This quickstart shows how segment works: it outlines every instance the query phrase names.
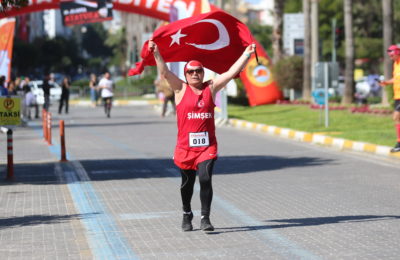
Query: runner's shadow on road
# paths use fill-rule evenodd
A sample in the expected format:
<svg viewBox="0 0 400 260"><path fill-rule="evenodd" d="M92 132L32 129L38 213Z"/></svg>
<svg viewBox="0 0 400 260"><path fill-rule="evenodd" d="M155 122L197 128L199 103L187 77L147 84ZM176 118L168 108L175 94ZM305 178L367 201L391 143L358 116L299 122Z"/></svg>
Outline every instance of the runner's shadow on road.
<svg viewBox="0 0 400 260"><path fill-rule="evenodd" d="M214 232L209 232L209 234L217 234L235 232L257 231L279 229L286 228L299 227L316 226L332 224L344 224L366 222L377 221L396 220L400 219L400 216L392 215L352 215L348 216L321 217L311 218L284 219L272 220L267 220L266 222L278 223L276 224L261 225L253 226L231 227L220 228L216 228Z"/></svg>
<svg viewBox="0 0 400 260"><path fill-rule="evenodd" d="M324 159L316 157L309 157L305 156L288 158L289 157L269 156L225 156L219 157L217 162L215 165L215 174L231 174L253 172L279 170L277 169L300 167L305 167L325 165L333 164L335 160L331 159Z"/></svg>
<svg viewBox="0 0 400 260"><path fill-rule="evenodd" d="M98 160L83 160L79 161L92 181L123 180L127 179L180 177L179 171L170 158L151 158L149 159L120 159ZM225 156L219 157L215 165L214 174L220 175L227 174L247 174L262 171L270 171L287 168L300 167L310 167L333 164L334 160L315 157L296 157L292 158L273 156ZM20 183L25 183L41 185L53 185L62 184L66 183L57 176L54 169L57 162L45 162L41 163L30 163L24 164L18 163L14 165L14 181L8 181L0 179L0 187L3 185L12 185ZM66 173L76 170L68 163L62 165L67 167L62 171Z"/></svg>
<svg viewBox="0 0 400 260"><path fill-rule="evenodd" d="M49 224L53 224L67 222L73 219L77 219L77 220L85 218L87 219L99 213L91 213L89 214L82 214L60 215L30 215L18 217L0 218L0 230L11 228L26 226L44 225Z"/></svg>

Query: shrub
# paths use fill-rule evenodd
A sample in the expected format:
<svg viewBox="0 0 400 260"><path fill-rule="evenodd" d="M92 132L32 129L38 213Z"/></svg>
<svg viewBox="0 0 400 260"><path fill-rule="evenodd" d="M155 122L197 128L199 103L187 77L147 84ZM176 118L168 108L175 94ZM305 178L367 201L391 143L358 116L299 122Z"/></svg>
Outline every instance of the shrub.
<svg viewBox="0 0 400 260"><path fill-rule="evenodd" d="M301 91L303 83L303 58L299 56L290 56L284 58L280 60L274 65L273 69L274 77L277 83L281 89L293 89Z"/></svg>

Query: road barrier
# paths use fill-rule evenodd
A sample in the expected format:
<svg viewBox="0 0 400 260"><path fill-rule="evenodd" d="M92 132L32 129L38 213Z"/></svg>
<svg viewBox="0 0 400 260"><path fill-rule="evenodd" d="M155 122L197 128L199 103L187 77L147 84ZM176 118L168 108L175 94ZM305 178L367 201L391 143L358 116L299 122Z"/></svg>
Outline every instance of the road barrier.
<svg viewBox="0 0 400 260"><path fill-rule="evenodd" d="M52 120L52 114L44 109L42 111L42 118L43 134L44 140L49 144L47 145L52 145L52 136L51 132Z"/></svg>
<svg viewBox="0 0 400 260"><path fill-rule="evenodd" d="M13 161L13 133L12 129L8 129L7 134L7 180L11 180L14 178Z"/></svg>
<svg viewBox="0 0 400 260"><path fill-rule="evenodd" d="M47 112L47 139L48 145L52 145L52 133L51 129L52 123L52 117L50 112Z"/></svg>
<svg viewBox="0 0 400 260"><path fill-rule="evenodd" d="M47 111L44 109L42 109L42 120L43 136L44 140L47 141Z"/></svg>
<svg viewBox="0 0 400 260"><path fill-rule="evenodd" d="M65 129L64 120L60 120L59 123L60 134L61 152L61 157L60 162L65 162L67 161L66 156L65 137Z"/></svg>

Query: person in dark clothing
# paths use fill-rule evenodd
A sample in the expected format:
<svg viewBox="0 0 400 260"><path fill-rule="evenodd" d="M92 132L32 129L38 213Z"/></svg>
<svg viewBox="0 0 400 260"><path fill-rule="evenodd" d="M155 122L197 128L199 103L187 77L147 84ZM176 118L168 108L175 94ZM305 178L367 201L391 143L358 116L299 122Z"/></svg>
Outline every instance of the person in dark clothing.
<svg viewBox="0 0 400 260"><path fill-rule="evenodd" d="M65 113L68 114L69 104L69 95L70 83L68 77L64 77L62 84L62 91L61 98L60 100L58 113L61 114L64 103L65 103Z"/></svg>
<svg viewBox="0 0 400 260"><path fill-rule="evenodd" d="M49 82L50 78L49 74L44 77L43 83L42 90L43 88L44 99L43 110L44 108L47 112L49 110L50 102L50 89L51 87Z"/></svg>
<svg viewBox="0 0 400 260"><path fill-rule="evenodd" d="M1 77L0 75L0 96L7 96L8 94L8 92L6 86L6 77L2 75Z"/></svg>

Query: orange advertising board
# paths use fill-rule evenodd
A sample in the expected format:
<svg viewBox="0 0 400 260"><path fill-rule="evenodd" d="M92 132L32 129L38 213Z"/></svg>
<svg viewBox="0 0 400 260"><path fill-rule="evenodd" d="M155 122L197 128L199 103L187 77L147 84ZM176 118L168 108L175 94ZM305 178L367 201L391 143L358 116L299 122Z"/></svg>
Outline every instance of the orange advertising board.
<svg viewBox="0 0 400 260"><path fill-rule="evenodd" d="M9 19L1 19L0 22L0 75L2 75L6 76L6 81L10 80L12 54L14 34L15 24L15 20L16 19L13 18Z"/></svg>

